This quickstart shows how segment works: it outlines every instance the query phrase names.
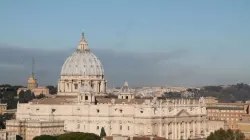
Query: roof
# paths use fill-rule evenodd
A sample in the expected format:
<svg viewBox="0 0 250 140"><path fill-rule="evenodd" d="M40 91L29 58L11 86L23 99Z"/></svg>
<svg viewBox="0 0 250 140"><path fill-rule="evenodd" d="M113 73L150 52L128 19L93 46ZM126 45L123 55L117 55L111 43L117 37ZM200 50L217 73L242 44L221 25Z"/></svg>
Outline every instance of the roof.
<svg viewBox="0 0 250 140"><path fill-rule="evenodd" d="M54 96L56 97L49 98L35 99L31 101L31 103L36 104L52 104L50 105L57 104L63 104L72 103L77 100L77 96Z"/></svg>
<svg viewBox="0 0 250 140"><path fill-rule="evenodd" d="M224 106L226 107L214 106L207 106L207 109L213 109L226 110L242 110L245 108L241 107L228 107Z"/></svg>

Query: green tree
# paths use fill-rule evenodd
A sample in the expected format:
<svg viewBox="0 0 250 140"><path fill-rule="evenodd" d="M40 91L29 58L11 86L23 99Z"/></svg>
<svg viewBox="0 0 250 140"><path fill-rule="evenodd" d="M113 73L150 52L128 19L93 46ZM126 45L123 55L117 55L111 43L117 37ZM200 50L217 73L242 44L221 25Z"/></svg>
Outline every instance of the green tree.
<svg viewBox="0 0 250 140"><path fill-rule="evenodd" d="M244 140L245 139L245 135L239 130L238 129L235 133L235 140Z"/></svg>
<svg viewBox="0 0 250 140"><path fill-rule="evenodd" d="M221 130L218 130L210 134L207 138L207 140L244 140L245 138L244 134L240 131L239 130L235 131L235 132L229 129L227 130L219 129Z"/></svg>
<svg viewBox="0 0 250 140"><path fill-rule="evenodd" d="M74 132L73 132L69 133L67 133L59 135L57 140L100 140L100 137L98 135L91 133Z"/></svg>
<svg viewBox="0 0 250 140"><path fill-rule="evenodd" d="M19 93L19 98L24 98L24 94L25 94L23 90L22 89Z"/></svg>
<svg viewBox="0 0 250 140"><path fill-rule="evenodd" d="M105 133L104 127L101 128L100 137L102 138L106 136L106 131Z"/></svg>
<svg viewBox="0 0 250 140"><path fill-rule="evenodd" d="M45 95L41 93L42 94L40 94L37 96L35 96L36 99L40 99L45 97Z"/></svg>
<svg viewBox="0 0 250 140"><path fill-rule="evenodd" d="M40 135L42 136L37 136L32 139L34 140L57 140L56 136L44 135Z"/></svg>
<svg viewBox="0 0 250 140"><path fill-rule="evenodd" d="M56 94L57 92L57 87L54 87L53 85L49 85L45 87L49 89L49 94Z"/></svg>

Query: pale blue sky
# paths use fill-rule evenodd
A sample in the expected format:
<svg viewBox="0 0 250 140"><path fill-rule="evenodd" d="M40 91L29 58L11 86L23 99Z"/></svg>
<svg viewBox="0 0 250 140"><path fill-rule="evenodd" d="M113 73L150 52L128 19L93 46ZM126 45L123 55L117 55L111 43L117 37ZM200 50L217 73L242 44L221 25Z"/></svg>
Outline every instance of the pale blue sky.
<svg viewBox="0 0 250 140"><path fill-rule="evenodd" d="M6 1L0 1L0 44L26 48L35 48L68 50L76 47L78 41L82 30L85 32L90 48L101 49L109 49L124 52L124 51L135 52L170 52L178 50L185 50L186 54L179 58L172 60L171 63L177 63L186 66L195 66L200 69L199 74L209 73L209 75L218 75L225 74L236 77L234 81L241 81L243 77L249 76L250 66L250 45L250 1L248 0L42 0L38 1L32 0L10 0Z"/></svg>

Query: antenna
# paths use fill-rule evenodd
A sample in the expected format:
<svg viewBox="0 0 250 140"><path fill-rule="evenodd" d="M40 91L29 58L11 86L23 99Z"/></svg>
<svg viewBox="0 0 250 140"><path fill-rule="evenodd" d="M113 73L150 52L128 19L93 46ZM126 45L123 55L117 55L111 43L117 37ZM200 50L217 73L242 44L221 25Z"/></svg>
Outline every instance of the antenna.
<svg viewBox="0 0 250 140"><path fill-rule="evenodd" d="M32 57L32 77L34 77L34 57Z"/></svg>

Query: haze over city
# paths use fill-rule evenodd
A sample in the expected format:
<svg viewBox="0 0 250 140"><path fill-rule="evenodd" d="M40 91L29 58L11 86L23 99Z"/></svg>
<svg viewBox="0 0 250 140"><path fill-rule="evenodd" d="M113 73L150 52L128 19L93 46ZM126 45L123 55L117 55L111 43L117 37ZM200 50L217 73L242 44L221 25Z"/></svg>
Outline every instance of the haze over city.
<svg viewBox="0 0 250 140"><path fill-rule="evenodd" d="M237 1L229 0L219 0L201 1L195 0L185 1L177 0L173 1L159 0L158 1L142 0L132 1L134 0L120 1L111 0L101 1L84 1L80 0L70 1L56 1L45 0L41 1L15 1L15 3L8 1L4 1L0 2L0 15L1 19L0 30L0 83L18 84L25 85L31 73L31 58L35 57L35 75L41 85L57 84L61 68L65 60L76 48L83 30L89 43L89 47L101 61L104 67L106 78L109 86L121 86L125 79L133 86L158 86L162 85L185 86L191 86L222 84L231 84L239 82L250 83L250 58L249 53L250 21L249 16L250 10L248 6L250 1L246 0Z"/></svg>

